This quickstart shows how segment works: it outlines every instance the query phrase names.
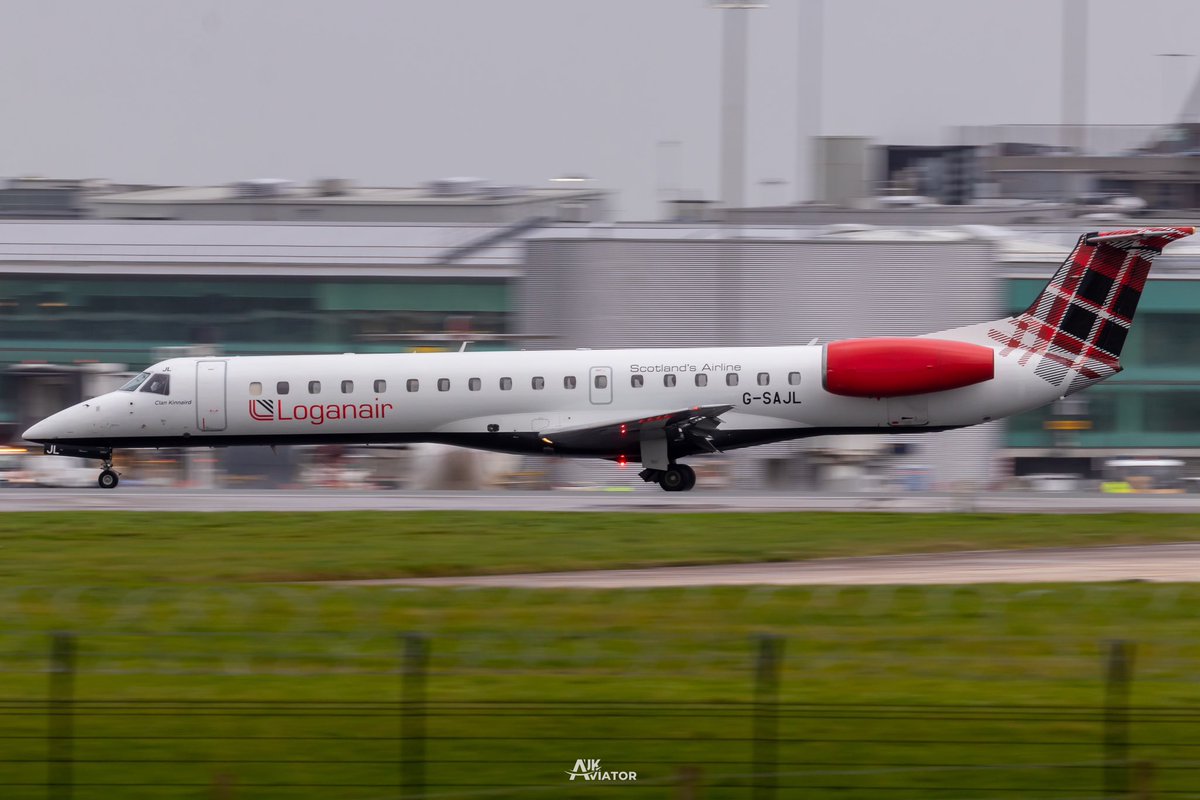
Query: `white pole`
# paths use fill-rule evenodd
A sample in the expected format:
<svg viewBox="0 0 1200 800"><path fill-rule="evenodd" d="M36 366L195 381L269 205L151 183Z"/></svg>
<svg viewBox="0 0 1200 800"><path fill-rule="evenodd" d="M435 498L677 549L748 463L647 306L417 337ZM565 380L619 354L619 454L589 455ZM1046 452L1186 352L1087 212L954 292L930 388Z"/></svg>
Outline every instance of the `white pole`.
<svg viewBox="0 0 1200 800"><path fill-rule="evenodd" d="M819 197L823 166L815 153L815 139L822 135L823 109L824 0L800 0L799 9L800 29L798 39L798 90L796 188L796 202L806 201L805 186L811 187L807 197Z"/></svg>
<svg viewBox="0 0 1200 800"><path fill-rule="evenodd" d="M727 209L745 206L745 161L747 71L747 47L748 9L735 6L723 8L722 88L721 105L721 150L720 201Z"/></svg>

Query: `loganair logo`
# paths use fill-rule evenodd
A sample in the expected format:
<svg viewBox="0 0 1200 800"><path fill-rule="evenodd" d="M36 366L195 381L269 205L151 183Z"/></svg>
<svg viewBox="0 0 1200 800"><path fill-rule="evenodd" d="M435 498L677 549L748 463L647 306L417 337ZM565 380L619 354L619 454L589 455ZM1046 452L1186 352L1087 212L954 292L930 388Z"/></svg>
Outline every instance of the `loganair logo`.
<svg viewBox="0 0 1200 800"><path fill-rule="evenodd" d="M263 399L259 398L249 400L249 415L253 420L265 422L284 421L306 421L313 425L321 425L328 421L340 420L382 419L390 411L394 410L393 404L376 402L368 403L288 404L281 400Z"/></svg>
<svg viewBox="0 0 1200 800"><path fill-rule="evenodd" d="M572 770L566 771L570 781L574 781L577 778L587 781L633 782L637 780L637 773L629 771L608 771L601 769L600 759L577 759Z"/></svg>

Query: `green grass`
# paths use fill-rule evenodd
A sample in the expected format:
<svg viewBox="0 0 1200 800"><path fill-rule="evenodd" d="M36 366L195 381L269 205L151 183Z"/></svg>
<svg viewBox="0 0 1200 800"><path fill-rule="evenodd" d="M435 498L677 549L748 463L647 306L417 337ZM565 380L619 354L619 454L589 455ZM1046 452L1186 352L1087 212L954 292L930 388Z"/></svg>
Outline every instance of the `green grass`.
<svg viewBox="0 0 1200 800"><path fill-rule="evenodd" d="M851 513L689 514L416 512L300 513L163 513L86 512L0 514L0 583L88 585L92 584L284 581L440 575L780 560L972 549L1110 545L1200 539L1200 516L1131 514L1095 515L987 515Z"/></svg>
<svg viewBox="0 0 1200 800"><path fill-rule="evenodd" d="M108 706L77 708L76 777L82 784L139 783L124 796L175 798L203 796L218 775L229 776L244 797L393 798L398 770L404 632L420 632L429 641L427 771L434 796L559 797L675 797L669 784L682 764L702 766L706 798L748 798L744 774L751 769L756 636L783 636L779 722L782 797L1005 797L1100 796L1104 642L1118 637L1139 641L1133 689L1132 758L1156 763L1158 788L1180 793L1198 790L1194 766L1200 745L1200 618L1200 587L1132 585L945 588L734 588L637 591L410 590L314 587L162 587L151 595L106 588L83 593L34 588L0 594L0 611L21 629L0 633L0 698L43 699L50 630L80 629L76 695ZM9 707L0 716L0 783L4 797L41 798L44 789L10 784L41 781L47 719L39 706ZM577 758L599 758L610 767L637 770L645 782L635 789L570 785L563 774ZM79 800L110 797L123 790L91 785L77 788ZM311 702L370 702L370 706L312 706ZM219 698L217 708L180 702ZM157 707L135 702L147 698L172 701ZM323 782L373 786L319 788Z"/></svg>
<svg viewBox="0 0 1200 800"><path fill-rule="evenodd" d="M1200 586L1103 585L899 588L741 587L632 591L454 589L265 585L261 581L704 563L1003 547L1094 545L1197 539L1198 518L1174 515L512 514L447 513L280 514L0 514L0 797L45 798L47 735L54 718L46 710L51 633L74 630L77 644L73 719L76 799L223 797L211 787L225 780L236 798L394 798L400 771L405 634L417 633L429 641L427 775L433 797L677 797L672 782L682 764L700 766L705 799L747 798L753 750L756 642L763 633L784 638L778 718L781 797L912 798L1096 797L1101 793L1104 641L1136 639L1132 758L1156 764L1157 786L1177 798L1200 792L1200 615ZM635 769L642 779L635 788L570 784L563 773L579 758L599 758L610 768Z"/></svg>

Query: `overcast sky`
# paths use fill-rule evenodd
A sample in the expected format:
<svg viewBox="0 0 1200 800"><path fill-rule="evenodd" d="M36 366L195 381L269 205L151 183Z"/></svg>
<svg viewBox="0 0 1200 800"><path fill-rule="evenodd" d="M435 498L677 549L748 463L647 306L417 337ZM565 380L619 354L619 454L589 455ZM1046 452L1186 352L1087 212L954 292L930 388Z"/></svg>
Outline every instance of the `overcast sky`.
<svg viewBox="0 0 1200 800"><path fill-rule="evenodd" d="M0 176L104 177L135 182L208 183L251 177L349 177L368 185L403 185L456 174L535 186L560 173L586 173L617 193L622 217L655 215L656 187L666 179L711 197L716 194L721 15L702 0L434 0L6 0L0 7ZM900 143L943 143L951 125L1059 122L1062 13L1059 0L825 0L822 132ZM1200 64L1198 57L1164 62L1158 52L1200 53L1200 3L1190 0L1090 0L1089 122L1158 123L1175 113ZM753 202L796 198L799 133L812 122L800 113L811 101L814 64L800 6L810 0L776 0L751 14L748 197ZM764 179L786 179L785 189L757 185Z"/></svg>

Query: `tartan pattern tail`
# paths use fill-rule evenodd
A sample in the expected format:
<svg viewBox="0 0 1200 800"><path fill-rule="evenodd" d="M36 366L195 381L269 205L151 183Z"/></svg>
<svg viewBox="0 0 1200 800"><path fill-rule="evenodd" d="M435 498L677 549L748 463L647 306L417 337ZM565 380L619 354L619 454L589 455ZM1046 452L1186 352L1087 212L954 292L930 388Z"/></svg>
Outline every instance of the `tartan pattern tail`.
<svg viewBox="0 0 1200 800"><path fill-rule="evenodd" d="M1034 303L1025 312L993 325L987 335L1001 346L1000 356L1016 356L1023 365L1036 358L1034 370L1039 377L1062 390L1063 395L1074 393L1121 370L1119 359L1153 260L1168 243L1192 234L1194 227L1160 227L1084 234Z"/></svg>

